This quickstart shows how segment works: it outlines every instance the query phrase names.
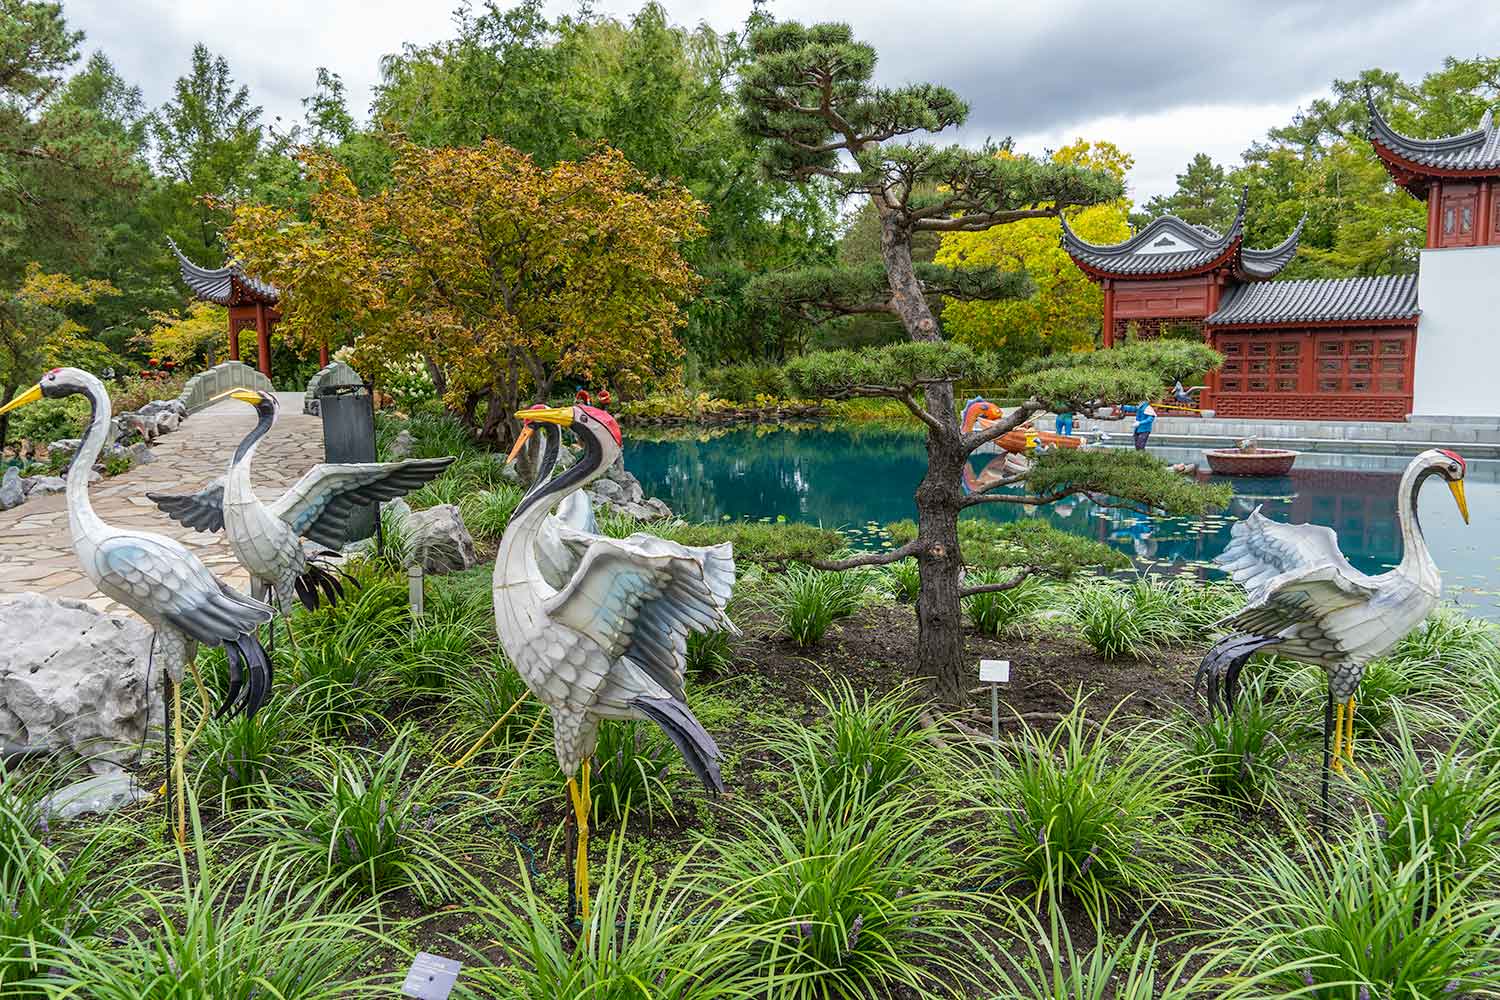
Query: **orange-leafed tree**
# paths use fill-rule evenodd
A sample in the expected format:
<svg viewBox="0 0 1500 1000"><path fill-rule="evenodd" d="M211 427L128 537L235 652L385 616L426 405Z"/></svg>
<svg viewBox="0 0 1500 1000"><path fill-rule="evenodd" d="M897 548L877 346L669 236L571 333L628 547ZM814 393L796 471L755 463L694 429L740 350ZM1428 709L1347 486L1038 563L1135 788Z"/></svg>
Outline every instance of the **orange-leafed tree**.
<svg viewBox="0 0 1500 1000"><path fill-rule="evenodd" d="M446 404L482 441L508 445L518 428L511 415L528 401L545 398L560 376L609 385L620 396L680 381L682 349L674 333L683 320L680 308L698 280L681 253L682 245L703 233L703 207L684 187L646 177L616 151L602 146L586 159L541 168L527 156L492 139L477 147L427 149L398 140L392 185L373 195L362 195L342 166L327 156L307 152L304 160L317 189L306 222L266 205L240 209L229 232L230 249L247 267L283 288L281 334L296 344L353 342L355 366L374 373L421 358Z"/></svg>
<svg viewBox="0 0 1500 1000"><path fill-rule="evenodd" d="M950 301L945 303L944 326L952 339L980 349L1001 352L1012 365L1042 353L1092 348L1102 315L1102 291L1078 268L1060 245L1060 224L1054 216L996 226L983 232L957 232L944 235L935 261L951 267L994 267L1004 271L1027 271L1036 287L1031 297L998 301ZM1129 200L1121 197L1095 204L1064 209L1070 226L1085 240L1103 244L1113 244L1129 237ZM1078 140L1051 153L1053 162L1104 170L1122 182L1134 159L1110 142ZM1004 149L998 155L1006 157L1015 155Z"/></svg>

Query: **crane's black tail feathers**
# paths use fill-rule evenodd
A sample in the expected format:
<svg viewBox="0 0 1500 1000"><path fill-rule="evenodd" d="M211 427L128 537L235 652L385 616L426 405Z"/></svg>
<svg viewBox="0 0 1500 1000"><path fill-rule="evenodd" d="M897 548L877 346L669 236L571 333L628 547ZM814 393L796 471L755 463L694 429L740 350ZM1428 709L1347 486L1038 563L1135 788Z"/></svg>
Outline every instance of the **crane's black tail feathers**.
<svg viewBox="0 0 1500 1000"><path fill-rule="evenodd" d="M316 611L321 602L331 607L345 598L345 583L357 590L360 584L340 567L326 561L329 557L337 554L324 551L308 560L305 571L294 580L294 590L301 603L310 611Z"/></svg>
<svg viewBox="0 0 1500 1000"><path fill-rule="evenodd" d="M219 708L215 714L215 719L243 712L247 718L252 718L268 699L273 681L273 666L256 632L250 632L224 643L229 675L229 687Z"/></svg>
<svg viewBox="0 0 1500 1000"><path fill-rule="evenodd" d="M631 706L656 723L663 729L682 755L688 766L710 792L723 793L724 786L719 766L721 754L713 739L684 703L675 699L638 697L630 702Z"/></svg>
<svg viewBox="0 0 1500 1000"><path fill-rule="evenodd" d="M1212 646L1202 659L1194 679L1193 692L1196 698L1200 687L1206 684L1207 700L1211 716L1222 705L1226 715L1232 714L1240 674L1249 658L1256 652L1280 641L1278 637L1271 637L1234 633L1225 637Z"/></svg>

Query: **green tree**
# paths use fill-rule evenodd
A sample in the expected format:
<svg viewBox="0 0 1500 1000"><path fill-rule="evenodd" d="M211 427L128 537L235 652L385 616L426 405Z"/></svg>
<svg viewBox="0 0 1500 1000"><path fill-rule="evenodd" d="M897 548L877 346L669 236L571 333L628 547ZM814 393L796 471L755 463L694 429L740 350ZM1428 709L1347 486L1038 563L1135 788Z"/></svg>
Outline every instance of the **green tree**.
<svg viewBox="0 0 1500 1000"><path fill-rule="evenodd" d="M1238 191L1229 180L1225 168L1214 163L1207 154L1197 153L1190 161L1184 171L1176 176L1176 188L1170 195L1155 195L1145 203L1141 211L1131 216L1132 223L1139 226L1160 215L1171 214L1191 224L1208 226L1222 231L1232 223L1236 211Z"/></svg>
<svg viewBox="0 0 1500 1000"><path fill-rule="evenodd" d="M961 300L1014 298L1031 290L1024 273L917 264L912 243L918 233L982 233L997 225L1048 217L1073 206L1093 205L1122 197L1121 181L1108 171L1021 156L999 157L995 148L937 147L911 137L963 124L968 109L952 90L925 82L892 89L872 84L877 53L842 24L802 25L790 22L758 28L749 38L753 59L741 76L742 128L763 144L763 162L771 176L799 183L822 177L841 194L871 201L880 220L880 258L864 266L807 268L757 279L754 294L814 318L880 312L898 317L910 341L886 347L810 354L788 364L788 379L799 394L822 396L882 396L899 400L927 429L928 468L916 492L917 537L893 552L860 555L826 565L834 568L882 564L914 556L920 571L917 666L942 701L961 703L968 685L960 599L981 589L965 587L957 521L964 508L986 502L1049 502L1083 488L1117 492L1144 504L1159 501L1177 507L1184 494L1200 506L1211 497L1165 472L1159 463L1111 477L1109 457L1090 457L1075 481L1065 479L1018 499L1013 494L964 495L961 473L971 453L1048 405L1066 404L1085 412L1099 401L1153 395L1176 366L1210 367L1217 357L1198 344L1161 344L1134 353L1102 352L1087 364L1034 372L1015 385L1028 400L989 429L963 432L954 403L954 381L991 384L1002 376L995 358L943 340L928 297L945 294Z"/></svg>

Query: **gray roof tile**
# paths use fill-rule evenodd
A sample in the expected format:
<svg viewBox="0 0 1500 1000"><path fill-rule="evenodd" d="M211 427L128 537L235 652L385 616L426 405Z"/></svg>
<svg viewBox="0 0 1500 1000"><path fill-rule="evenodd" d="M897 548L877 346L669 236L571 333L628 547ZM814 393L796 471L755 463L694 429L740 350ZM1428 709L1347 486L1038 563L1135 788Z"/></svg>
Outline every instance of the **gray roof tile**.
<svg viewBox="0 0 1500 1000"><path fill-rule="evenodd" d="M228 305L231 301L234 283L238 281L246 290L252 299L274 304L279 300L279 290L271 283L249 276L238 263L232 261L226 266L215 269L204 268L190 261L169 237L167 241L178 261L180 274L183 280L198 298L221 305Z"/></svg>
<svg viewBox="0 0 1500 1000"><path fill-rule="evenodd" d="M1207 325L1272 325L1325 322L1352 322L1416 318L1419 312L1417 302L1417 275L1411 274L1335 279L1291 280L1238 285L1227 289L1218 309L1204 320Z"/></svg>
<svg viewBox="0 0 1500 1000"><path fill-rule="evenodd" d="M1457 135L1434 139L1421 139L1409 137L1396 132L1382 116L1367 88L1366 100L1369 117L1368 135L1371 140L1405 160L1436 169L1466 172L1500 172L1500 128L1496 127L1492 110L1485 111L1476 129Z"/></svg>

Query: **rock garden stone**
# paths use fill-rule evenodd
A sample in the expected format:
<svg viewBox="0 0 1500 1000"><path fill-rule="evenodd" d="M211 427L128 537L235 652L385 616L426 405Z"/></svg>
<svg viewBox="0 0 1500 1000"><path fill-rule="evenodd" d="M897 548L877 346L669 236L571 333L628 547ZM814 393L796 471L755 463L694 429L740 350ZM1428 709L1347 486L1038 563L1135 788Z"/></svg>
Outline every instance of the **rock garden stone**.
<svg viewBox="0 0 1500 1000"><path fill-rule="evenodd" d="M121 772L106 774L100 774L66 786L53 793L42 803L42 811L49 821L65 821L87 814L106 814L126 808L140 801L154 799L154 794L141 786L132 774Z"/></svg>
<svg viewBox="0 0 1500 1000"><path fill-rule="evenodd" d="M170 410L166 410L155 414L156 429L158 434L175 432L178 428L180 421L178 414Z"/></svg>
<svg viewBox="0 0 1500 1000"><path fill-rule="evenodd" d="M106 614L75 600L28 593L0 596L0 669L0 740L20 745L68 749L85 759L96 774L114 773L120 764L131 758L145 737L154 701L147 689L151 633L147 624L127 614ZM159 685L159 671L148 681Z"/></svg>
<svg viewBox="0 0 1500 1000"><path fill-rule="evenodd" d="M21 483L21 477L18 468L11 466L6 469L4 476L0 478L0 509L8 510L18 506L25 501L26 496Z"/></svg>
<svg viewBox="0 0 1500 1000"><path fill-rule="evenodd" d="M425 510L412 512L405 518L401 528L407 551L407 565L421 565L426 574L439 574L460 571L473 567L478 561L473 540L464 524L459 508L455 505L439 505Z"/></svg>
<svg viewBox="0 0 1500 1000"><path fill-rule="evenodd" d="M407 458L411 453L413 442L412 436L409 430L403 429L397 433L390 446L388 452L391 460L399 460Z"/></svg>
<svg viewBox="0 0 1500 1000"><path fill-rule="evenodd" d="M29 479L30 486L27 492L28 496L44 496L64 492L66 487L66 480L59 476L36 476Z"/></svg>
<svg viewBox="0 0 1500 1000"><path fill-rule="evenodd" d="M623 501L627 498L619 484L606 478L597 480L590 486L590 493L594 496L609 501Z"/></svg>

